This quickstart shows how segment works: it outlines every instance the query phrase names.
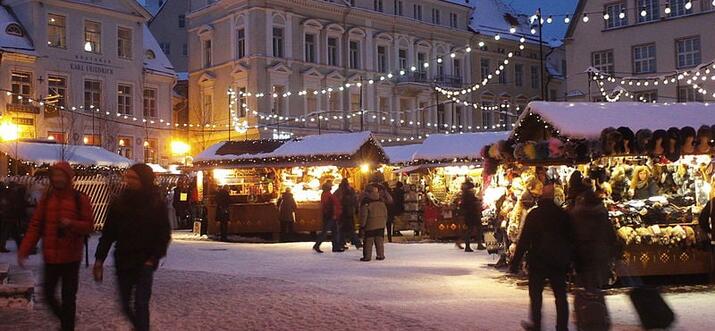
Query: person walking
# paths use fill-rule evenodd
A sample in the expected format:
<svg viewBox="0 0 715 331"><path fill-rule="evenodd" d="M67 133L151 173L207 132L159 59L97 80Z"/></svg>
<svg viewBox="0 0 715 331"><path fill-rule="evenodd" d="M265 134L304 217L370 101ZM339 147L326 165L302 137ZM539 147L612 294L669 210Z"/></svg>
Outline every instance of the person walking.
<svg viewBox="0 0 715 331"><path fill-rule="evenodd" d="M474 183L467 181L462 185L461 200L459 206L461 214L463 215L465 224L467 228L464 238L465 246L464 248L465 252L473 252L473 251L470 245L472 236L473 236L476 229L476 236L478 244L477 250L485 250L487 246L484 246L483 239L481 218L482 214L481 200L477 198L474 189ZM461 244L458 240L457 245L461 250Z"/></svg>
<svg viewBox="0 0 715 331"><path fill-rule="evenodd" d="M361 201L360 212L360 228L364 235L363 257L359 261L370 261L372 258L372 246L374 245L376 249L376 260L385 260L384 243L384 233L388 216L388 211L386 203L381 199L378 187L373 185L369 185L366 190L366 197Z"/></svg>
<svg viewBox="0 0 715 331"><path fill-rule="evenodd" d="M527 254L531 322L522 322L524 329L531 331L541 331L541 320L542 296L545 282L548 278L555 297L557 316L556 331L567 331L569 314L566 289L566 278L572 257L572 233L569 215L556 204L553 199L554 188L553 184L546 184L536 207L527 216L520 236L518 240L515 254L510 267L510 273L517 273L521 265L521 259Z"/></svg>
<svg viewBox="0 0 715 331"><path fill-rule="evenodd" d="M281 239L285 240L291 236L293 232L293 225L295 221L295 213L297 209L297 204L292 193L290 188L288 186L282 195L277 202L279 214L279 218L281 229Z"/></svg>
<svg viewBox="0 0 715 331"><path fill-rule="evenodd" d="M119 298L124 312L136 330L141 331L149 330L150 321L149 304L152 291L153 275L161 260L166 254L171 237L171 233L167 210L158 188L154 183L154 173L147 164L135 164L125 172L124 179L126 187L111 203L107 214L107 218L96 250L93 274L96 281L103 281L103 265L111 247L115 242L114 259L119 289Z"/></svg>
<svg viewBox="0 0 715 331"><path fill-rule="evenodd" d="M224 242L228 242L228 224L230 216L229 205L230 207L230 195L227 186L222 186L217 192L215 197L216 207L216 212L215 219L219 222L220 226L220 240Z"/></svg>
<svg viewBox="0 0 715 331"><path fill-rule="evenodd" d="M357 210L356 206L357 202L357 195L354 189L349 184L347 178L343 178L339 186L334 195L340 204L341 208L341 212L339 220L341 231L341 243L346 250L348 240L358 249L362 248L362 243L355 231L355 215Z"/></svg>
<svg viewBox="0 0 715 331"><path fill-rule="evenodd" d="M322 230L318 237L312 249L318 253L324 253L320 248L322 242L326 240L327 232L331 230L332 236L332 252L342 252L345 250L341 243L340 227L338 221L341 214L341 207L339 202L331 192L332 186L331 182L327 182L322 185L321 204L321 212L323 224Z"/></svg>
<svg viewBox="0 0 715 331"><path fill-rule="evenodd" d="M75 326L76 300L76 294L78 289L79 267L83 253L84 238L91 232L93 224L93 217L92 208L88 196L73 189L72 183L74 175L73 171L67 162L59 162L50 167L50 187L48 191L40 201L33 215L17 255L18 264L23 268L27 257L41 238L43 242L42 248L44 263L44 278L43 291L46 302L52 312L60 321L62 330L74 330ZM61 283L61 302L57 298L55 292L59 283Z"/></svg>
<svg viewBox="0 0 715 331"><path fill-rule="evenodd" d="M389 214L387 226L387 230L388 242L392 242L392 237L399 233L394 230L395 219L403 214L405 209L404 203L405 199L405 191L402 182L398 181L395 186L390 195L391 195L393 199L393 203L389 206L388 210Z"/></svg>

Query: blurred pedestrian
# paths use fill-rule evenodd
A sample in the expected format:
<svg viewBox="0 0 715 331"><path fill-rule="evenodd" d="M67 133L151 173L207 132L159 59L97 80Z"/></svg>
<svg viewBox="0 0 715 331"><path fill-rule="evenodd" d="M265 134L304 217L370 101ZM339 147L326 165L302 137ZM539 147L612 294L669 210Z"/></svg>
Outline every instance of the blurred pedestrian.
<svg viewBox="0 0 715 331"><path fill-rule="evenodd" d="M92 209L89 198L84 194L73 189L72 183L74 175L73 171L67 162L59 162L50 167L50 189L40 201L32 217L26 234L18 253L18 264L23 267L27 257L40 239L43 241L44 277L43 291L46 302L55 316L60 319L62 330L74 330L75 326L76 297L79 277L79 267L83 253L84 238L92 231L93 219ZM55 293L59 282L61 285L61 302L58 301Z"/></svg>
<svg viewBox="0 0 715 331"><path fill-rule="evenodd" d="M350 186L347 178L343 178L338 188L334 194L335 198L339 201L341 208L341 212L339 220L339 224L341 229L341 243L346 250L347 248L347 240L358 249L362 248L362 243L355 230L355 215L357 211L357 194L354 189Z"/></svg>
<svg viewBox="0 0 715 331"><path fill-rule="evenodd" d="M388 242L392 242L392 236L400 233L394 230L395 219L401 216L404 212L405 208L404 204L405 198L405 191L403 187L403 183L398 180L395 186L390 195L391 195L393 199L393 203L389 207L389 214L387 226L387 230Z"/></svg>
<svg viewBox="0 0 715 331"><path fill-rule="evenodd" d="M226 185L220 187L216 194L215 200L216 204L216 210L215 221L219 222L220 228L220 240L224 242L228 242L228 224L230 216L230 195L228 189Z"/></svg>
<svg viewBox="0 0 715 331"><path fill-rule="evenodd" d="M286 187L284 192L277 202L279 214L279 218L281 229L281 239L285 240L291 237L293 232L293 227L295 220L295 213L297 209L297 204L291 191L291 187Z"/></svg>
<svg viewBox="0 0 715 331"><path fill-rule="evenodd" d="M114 259L119 289L119 295L122 309L136 330L141 331L149 330L149 304L152 291L153 275L161 260L166 254L171 237L171 233L166 206L158 188L154 183L155 175L148 165L139 163L129 168L124 174L125 189L111 202L104 227L96 250L93 274L96 281L103 281L103 264L112 245L116 243L114 253Z"/></svg>
<svg viewBox="0 0 715 331"><path fill-rule="evenodd" d="M566 289L566 277L572 257L572 233L569 215L556 204L553 199L554 187L552 183L544 186L536 208L530 211L527 216L517 244L516 251L510 267L510 272L517 273L521 264L521 260L526 253L528 268L531 323L523 321L522 326L527 330L541 330L541 320L542 296L545 282L548 278L555 297L557 316L556 331L568 330L568 322L569 314Z"/></svg>
<svg viewBox="0 0 715 331"><path fill-rule="evenodd" d="M327 182L322 185L321 204L321 212L323 225L321 233L318 235L317 240L312 249L318 253L324 253L320 248L322 242L326 240L328 231L332 232L332 252L342 252L345 250L341 243L340 225L338 221L341 215L341 206L339 202L331 192L332 186L331 182Z"/></svg>
<svg viewBox="0 0 715 331"><path fill-rule="evenodd" d="M465 181L462 185L461 200L459 205L460 211L464 219L467 230L464 238L465 246L464 248L465 252L473 252L473 251L470 245L472 236L476 233L476 237L478 245L477 250L485 250L486 248L483 241L483 235L481 219L482 215L482 211L481 200L477 198L476 194L474 190L475 185L470 181ZM461 246L458 240L457 245L461 250Z"/></svg>
<svg viewBox="0 0 715 331"><path fill-rule="evenodd" d="M376 260L385 260L384 243L384 233L388 215L388 211L387 206L384 201L380 197L379 188L373 185L369 185L366 189L366 195L360 204L360 210L361 230L364 234L363 256L359 261L370 261L372 258L372 246L374 245L376 249Z"/></svg>

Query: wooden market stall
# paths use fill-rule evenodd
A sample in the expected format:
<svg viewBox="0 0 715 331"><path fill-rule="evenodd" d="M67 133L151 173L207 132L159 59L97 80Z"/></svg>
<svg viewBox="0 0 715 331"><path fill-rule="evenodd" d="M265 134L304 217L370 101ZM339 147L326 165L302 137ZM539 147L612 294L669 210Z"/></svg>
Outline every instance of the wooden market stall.
<svg viewBox="0 0 715 331"><path fill-rule="evenodd" d="M616 269L617 276L640 276L687 275L711 273L713 269L710 242L698 225L698 214L711 196L712 170L712 144L715 120L715 106L700 103L682 104L656 104L625 102L609 103L569 103L531 102L521 116L510 138L514 144L494 156L504 165L491 182L493 186L500 186L508 195L502 209L495 213L503 217L504 230L513 248L523 217L518 216L528 212L529 204L522 200L536 193L545 180L556 180L564 185L560 199L569 199L567 184L572 173L578 170L604 199L612 222L626 250Z"/></svg>
<svg viewBox="0 0 715 331"><path fill-rule="evenodd" d="M207 198L209 202L209 234L216 234L220 227L214 220L211 202L211 196L218 186L229 185L231 198L229 232L239 234L270 233L277 237L280 231L276 200L286 188L290 188L298 206L293 227L294 232L318 232L322 227L320 205L321 185L331 181L335 190L342 178L348 178L352 187L359 191L364 187L373 171L388 160L382 148L369 132L340 134L328 134L303 137L297 140L262 142L232 142L227 144L258 144L264 147L248 153L245 149L240 149L229 154L218 154L220 148L210 148L194 159L194 164L200 168L209 171L205 177Z"/></svg>

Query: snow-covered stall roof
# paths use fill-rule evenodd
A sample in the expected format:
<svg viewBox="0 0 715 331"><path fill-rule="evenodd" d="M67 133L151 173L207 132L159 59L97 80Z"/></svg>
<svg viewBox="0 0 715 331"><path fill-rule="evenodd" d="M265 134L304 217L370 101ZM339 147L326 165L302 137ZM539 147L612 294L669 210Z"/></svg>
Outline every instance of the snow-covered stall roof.
<svg viewBox="0 0 715 331"><path fill-rule="evenodd" d="M5 5L0 5L0 51L19 53L30 55L38 55L35 51L34 47L25 30ZM22 35L9 34L7 28L12 24L19 26L22 32Z"/></svg>
<svg viewBox="0 0 715 331"><path fill-rule="evenodd" d="M281 146L271 153L260 156L264 157L294 157L320 155L332 156L345 155L354 155L366 143L373 139L370 131L349 133L333 133L327 134L306 136L301 138L300 140L290 141Z"/></svg>
<svg viewBox="0 0 715 331"><path fill-rule="evenodd" d="M213 161L226 161L230 160L250 158L258 154L264 154L273 152L275 150L285 142L284 140L251 140L247 141L239 141L221 142L213 144L194 157L193 163Z"/></svg>
<svg viewBox="0 0 715 331"><path fill-rule="evenodd" d="M97 146L71 145L65 145L54 143L26 142L5 142L0 144L0 151L14 158L38 164L51 164L62 160L62 156L64 151L64 160L72 164L88 166L107 166L125 168L131 166L134 162L122 156Z"/></svg>
<svg viewBox="0 0 715 331"><path fill-rule="evenodd" d="M143 26L143 40L145 52L150 51L154 54L153 59L144 55L144 68L153 71L167 75L176 76L176 73L173 66L162 50L157 41L145 23Z"/></svg>
<svg viewBox="0 0 715 331"><path fill-rule="evenodd" d="M509 133L505 131L499 132L485 132L473 133L451 134L440 134L430 135L421 145L414 155L414 161L440 161L452 159L476 159L480 158L481 149L485 146L508 138Z"/></svg>
<svg viewBox="0 0 715 331"><path fill-rule="evenodd" d="M603 103L583 102L579 103L567 102L548 102L538 101L529 103L526 109L519 118L517 125L517 129L512 132L512 136L519 131L519 127L532 113L538 115L556 129L563 136L578 139L598 139L605 128L612 127L627 127L635 132L641 129L655 130L676 127L680 128L688 126L696 129L703 125L713 125L715 121L715 105L704 103L659 103L623 102Z"/></svg>
<svg viewBox="0 0 715 331"><path fill-rule="evenodd" d="M405 145L384 147L385 153L389 159L390 164L399 164L408 163L412 161L415 153L419 148L422 144L413 144L409 145Z"/></svg>

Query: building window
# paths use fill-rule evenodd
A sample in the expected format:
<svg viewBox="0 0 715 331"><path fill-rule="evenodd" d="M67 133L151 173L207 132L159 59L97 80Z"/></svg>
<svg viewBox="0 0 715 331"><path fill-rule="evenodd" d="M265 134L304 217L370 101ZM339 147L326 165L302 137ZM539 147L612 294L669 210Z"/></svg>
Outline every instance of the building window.
<svg viewBox="0 0 715 331"><path fill-rule="evenodd" d="M454 59L453 62L453 75L456 77L461 78L462 76L461 60L457 59Z"/></svg>
<svg viewBox="0 0 715 331"><path fill-rule="evenodd" d="M337 38L328 38L327 43L328 60L328 64L332 66L337 66L339 65L338 58L338 42Z"/></svg>
<svg viewBox="0 0 715 331"><path fill-rule="evenodd" d="M660 19L660 9L658 0L638 0L637 16L637 22L641 23L644 22L648 22Z"/></svg>
<svg viewBox="0 0 715 331"><path fill-rule="evenodd" d="M170 43L168 42L160 42L159 45L163 53L167 55L170 55L170 48L171 50Z"/></svg>
<svg viewBox="0 0 715 331"><path fill-rule="evenodd" d="M383 12L384 11L383 0L374 0L374 10L379 12Z"/></svg>
<svg viewBox="0 0 715 331"><path fill-rule="evenodd" d="M350 98L351 104L350 110L353 112L357 112L360 111L360 94L356 94L352 93L354 94L350 94Z"/></svg>
<svg viewBox="0 0 715 331"><path fill-rule="evenodd" d="M247 91L246 87L242 87L238 89L239 96L238 101L238 105L239 111L238 113L239 117L246 117L247 115L248 100L247 99Z"/></svg>
<svg viewBox="0 0 715 331"><path fill-rule="evenodd" d="M483 109L482 110L481 109L482 119L482 125L484 130L489 129L492 124L492 112L483 108L488 108L492 106L492 102L490 101L482 101L481 105Z"/></svg>
<svg viewBox="0 0 715 331"><path fill-rule="evenodd" d="M122 114L129 115L133 114L132 99L133 99L132 94L132 87L128 85L119 84L117 91L117 105L118 113Z"/></svg>
<svg viewBox="0 0 715 331"><path fill-rule="evenodd" d="M649 44L647 45L641 45L633 47L633 72L636 74L652 73L656 72L656 49L655 44Z"/></svg>
<svg viewBox="0 0 715 331"><path fill-rule="evenodd" d="M48 46L52 47L61 48L66 48L66 24L65 17L60 15L52 14L48 14Z"/></svg>
<svg viewBox="0 0 715 331"><path fill-rule="evenodd" d="M539 67L535 65L530 66L531 82L531 87L532 89L536 89L540 87L540 76Z"/></svg>
<svg viewBox="0 0 715 331"><path fill-rule="evenodd" d="M97 134L84 134L83 137L83 142L85 145L100 146L101 146L101 135Z"/></svg>
<svg viewBox="0 0 715 331"><path fill-rule="evenodd" d="M146 139L144 142L144 162L147 163L157 163L158 159L157 157L158 147L158 141L155 139Z"/></svg>
<svg viewBox="0 0 715 331"><path fill-rule="evenodd" d="M319 111L318 106L318 100L317 95L316 95L312 93L308 93L306 99L306 114L315 113Z"/></svg>
<svg viewBox="0 0 715 331"><path fill-rule="evenodd" d="M426 73L427 69L424 65L426 64L424 63L428 63L426 59L427 57L426 53L420 52L418 52L417 55L417 62L418 68L417 68L420 73Z"/></svg>
<svg viewBox="0 0 715 331"><path fill-rule="evenodd" d="M32 98L32 79L30 73L20 72L12 72L11 77L11 89L13 94L12 99L12 104L19 105L27 105L31 102L28 101Z"/></svg>
<svg viewBox="0 0 715 331"><path fill-rule="evenodd" d="M101 104L101 96L102 92L101 87L101 82L97 80L84 80L84 105L85 109L89 109L93 106L98 108Z"/></svg>
<svg viewBox="0 0 715 331"><path fill-rule="evenodd" d="M117 56L121 58L130 59L132 58L132 30L125 28L118 28L117 33ZM169 54L167 51L165 54Z"/></svg>
<svg viewBox="0 0 715 331"><path fill-rule="evenodd" d="M10 23L6 28L5 32L10 35L21 37L25 36L24 35L23 30L20 25L15 23Z"/></svg>
<svg viewBox="0 0 715 331"><path fill-rule="evenodd" d="M435 8L433 8L432 11L432 24L438 25L441 23L440 20L440 10Z"/></svg>
<svg viewBox="0 0 715 331"><path fill-rule="evenodd" d="M506 68L503 69L499 71L498 80L499 84L507 84L507 77Z"/></svg>
<svg viewBox="0 0 715 331"><path fill-rule="evenodd" d="M394 11L395 15L402 16L403 14L403 6L404 4L402 0L396 0L394 4Z"/></svg>
<svg viewBox="0 0 715 331"><path fill-rule="evenodd" d="M245 29L242 28L237 30L237 34L236 36L237 40L236 47L236 55L238 59L240 59L246 56L246 42Z"/></svg>
<svg viewBox="0 0 715 331"><path fill-rule="evenodd" d="M519 87L523 86L523 74L524 76L523 69L524 69L522 64L516 64L514 67L514 79L515 86Z"/></svg>
<svg viewBox="0 0 715 331"><path fill-rule="evenodd" d="M84 49L86 52L97 53L101 53L101 24L97 22L89 21L85 21L84 28Z"/></svg>
<svg viewBox="0 0 715 331"><path fill-rule="evenodd" d="M669 15L671 17L683 16L685 15L692 14L692 0L669 0L670 10L671 11ZM686 8L686 4L689 2L691 3L690 8ZM711 1L713 0L702 0L705 2Z"/></svg>
<svg viewBox="0 0 715 331"><path fill-rule="evenodd" d="M407 50L405 49L399 49L398 51L398 55L399 69L402 70L407 70L408 63L407 54Z"/></svg>
<svg viewBox="0 0 715 331"><path fill-rule="evenodd" d="M284 98L283 95L285 92L285 87L281 86L273 86L272 93L273 91L273 95L272 102L273 100L272 114L278 114L282 115L283 113Z"/></svg>
<svg viewBox="0 0 715 331"><path fill-rule="evenodd" d="M692 87L688 86L682 86L678 88L677 95L677 102L704 102L704 96Z"/></svg>
<svg viewBox="0 0 715 331"><path fill-rule="evenodd" d="M133 141L132 137L123 136L119 136L118 139L118 149L117 153L122 156L126 158L131 159L133 158Z"/></svg>
<svg viewBox="0 0 715 331"><path fill-rule="evenodd" d="M48 132L47 136L48 140L54 141L58 143L65 143L66 136L64 132L54 131L48 131Z"/></svg>
<svg viewBox="0 0 715 331"><path fill-rule="evenodd" d="M635 92L634 95L637 101L646 102L652 103L657 102L658 97L657 90L649 90L651 91L647 91Z"/></svg>
<svg viewBox="0 0 715 331"><path fill-rule="evenodd" d="M463 120L462 116L463 112L463 107L461 106L455 106L452 123L461 129L463 125Z"/></svg>
<svg viewBox="0 0 715 331"><path fill-rule="evenodd" d="M444 80L445 76L444 67L444 62L438 62L436 66L436 72L438 79L443 80Z"/></svg>
<svg viewBox="0 0 715 331"><path fill-rule="evenodd" d="M341 99L341 93L332 93L328 95L329 110L332 111L337 111L342 110Z"/></svg>
<svg viewBox="0 0 715 331"><path fill-rule="evenodd" d="M178 16L178 27L180 28L184 28L186 24L186 19L185 15L182 14Z"/></svg>
<svg viewBox="0 0 715 331"><path fill-rule="evenodd" d="M212 66L212 41L210 40L205 40L203 43L203 62L204 68L207 68Z"/></svg>
<svg viewBox="0 0 715 331"><path fill-rule="evenodd" d="M422 10L422 5L416 4L414 4L413 7L413 15L414 19L422 21L421 20L423 19Z"/></svg>
<svg viewBox="0 0 715 331"><path fill-rule="evenodd" d="M420 102L419 107L419 120L418 118L419 123L418 123L421 128L425 128L427 127L427 123L430 122L429 110L426 103L422 102Z"/></svg>
<svg viewBox="0 0 715 331"><path fill-rule="evenodd" d="M604 11L609 17L605 22L606 29L614 28L623 26L627 26L628 22L627 7L625 2L621 2L619 3L614 3L606 5Z"/></svg>
<svg viewBox="0 0 715 331"><path fill-rule="evenodd" d="M143 97L144 117L157 118L157 89L149 88L144 89Z"/></svg>
<svg viewBox="0 0 715 331"><path fill-rule="evenodd" d="M387 68L387 54L386 47L384 46L378 46L377 49L377 59L378 71L382 73L387 73L388 69Z"/></svg>
<svg viewBox="0 0 715 331"><path fill-rule="evenodd" d="M450 27L455 28L459 27L458 26L458 15L455 13L450 13Z"/></svg>
<svg viewBox="0 0 715 331"><path fill-rule="evenodd" d="M273 57L284 57L284 32L283 28L274 27L272 31L273 32L272 36Z"/></svg>
<svg viewBox="0 0 715 331"><path fill-rule="evenodd" d="M614 73L614 58L612 50L608 50L604 51L600 51L592 53L592 66L596 69L603 73L610 74Z"/></svg>
<svg viewBox="0 0 715 331"><path fill-rule="evenodd" d="M353 69L359 69L360 67L360 46L358 41L350 41L349 44L349 52L350 68Z"/></svg>
<svg viewBox="0 0 715 331"><path fill-rule="evenodd" d="M443 127L446 123L445 116L445 108L444 104L438 104L437 107L437 130L438 130Z"/></svg>
<svg viewBox="0 0 715 331"><path fill-rule="evenodd" d="M57 109L62 109L66 107L67 87L67 81L65 77L48 75L48 95L47 99L45 103Z"/></svg>
<svg viewBox="0 0 715 331"><path fill-rule="evenodd" d="M211 118L213 113L213 95L206 93L205 92L202 96L202 116L201 121L202 119L202 124L206 124L210 122L211 122Z"/></svg>
<svg viewBox="0 0 715 331"><path fill-rule="evenodd" d="M305 34L305 61L307 62L316 63L316 50L315 39L316 39L315 35L311 34Z"/></svg>
<svg viewBox="0 0 715 331"><path fill-rule="evenodd" d="M187 56L188 54L188 46L185 42L182 46L182 54L183 56Z"/></svg>
<svg viewBox="0 0 715 331"><path fill-rule="evenodd" d="M481 59L480 62L480 67L481 79L483 80L488 79L488 75L490 74L490 60L488 59Z"/></svg>
<svg viewBox="0 0 715 331"><path fill-rule="evenodd" d="M692 38L687 38L676 40L675 45L676 43L677 69L686 68L695 66L701 63L701 52L700 37L690 37Z"/></svg>

